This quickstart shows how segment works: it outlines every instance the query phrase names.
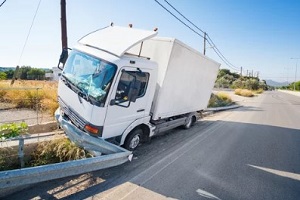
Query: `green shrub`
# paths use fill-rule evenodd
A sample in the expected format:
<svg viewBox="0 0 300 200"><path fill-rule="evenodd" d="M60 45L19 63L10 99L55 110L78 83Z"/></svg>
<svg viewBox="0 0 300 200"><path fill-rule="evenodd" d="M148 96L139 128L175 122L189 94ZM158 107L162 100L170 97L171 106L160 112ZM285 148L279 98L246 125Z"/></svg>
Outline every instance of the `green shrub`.
<svg viewBox="0 0 300 200"><path fill-rule="evenodd" d="M27 133L28 129L28 125L24 122L20 122L22 123L9 123L0 125L0 141L6 140L7 139L16 137L22 134L23 134Z"/></svg>

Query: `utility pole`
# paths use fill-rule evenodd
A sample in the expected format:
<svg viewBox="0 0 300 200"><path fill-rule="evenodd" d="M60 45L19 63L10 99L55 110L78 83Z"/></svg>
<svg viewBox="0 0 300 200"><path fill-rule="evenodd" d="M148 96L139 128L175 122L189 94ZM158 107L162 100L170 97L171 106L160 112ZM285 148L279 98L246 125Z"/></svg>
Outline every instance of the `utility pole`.
<svg viewBox="0 0 300 200"><path fill-rule="evenodd" d="M252 72L252 76L251 76L253 79L253 69Z"/></svg>
<svg viewBox="0 0 300 200"><path fill-rule="evenodd" d="M66 15L66 0L61 0L61 35L62 45L62 49L64 49L68 48L67 36L67 32Z"/></svg>
<svg viewBox="0 0 300 200"><path fill-rule="evenodd" d="M300 58L292 58L290 59L295 59L296 61L296 65L295 74L294 87L294 92L296 90L296 86L297 76L297 65L298 61Z"/></svg>
<svg viewBox="0 0 300 200"><path fill-rule="evenodd" d="M242 76L242 72L243 68L241 66L240 76Z"/></svg>
<svg viewBox="0 0 300 200"><path fill-rule="evenodd" d="M247 69L246 77L248 77L248 71Z"/></svg>
<svg viewBox="0 0 300 200"><path fill-rule="evenodd" d="M205 56L206 52L206 35L207 35L205 31L204 33L204 46L203 53Z"/></svg>

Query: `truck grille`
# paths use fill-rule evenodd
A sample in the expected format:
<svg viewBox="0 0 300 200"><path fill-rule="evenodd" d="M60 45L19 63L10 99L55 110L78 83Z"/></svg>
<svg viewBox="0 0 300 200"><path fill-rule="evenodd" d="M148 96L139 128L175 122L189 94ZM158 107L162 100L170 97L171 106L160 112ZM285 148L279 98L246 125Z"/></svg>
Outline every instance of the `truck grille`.
<svg viewBox="0 0 300 200"><path fill-rule="evenodd" d="M77 127L83 130L84 130L85 125L86 125L85 121L78 116L74 111L61 100L61 98L58 98L58 100L60 107L61 110L63 115L64 116L68 117L73 124Z"/></svg>

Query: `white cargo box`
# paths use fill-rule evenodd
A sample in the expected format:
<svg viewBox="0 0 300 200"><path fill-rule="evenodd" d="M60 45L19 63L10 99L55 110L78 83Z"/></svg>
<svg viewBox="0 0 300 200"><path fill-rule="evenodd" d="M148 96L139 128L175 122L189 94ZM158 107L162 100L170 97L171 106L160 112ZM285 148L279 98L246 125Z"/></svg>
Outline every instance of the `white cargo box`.
<svg viewBox="0 0 300 200"><path fill-rule="evenodd" d="M147 57L158 63L158 77L155 95L151 109L152 115L152 119L156 120L192 112L202 110L206 108L219 70L220 64L212 60L176 39L170 38L160 38L156 37L151 39L144 41L142 47L141 56ZM131 49L128 53L139 54L141 43Z"/></svg>

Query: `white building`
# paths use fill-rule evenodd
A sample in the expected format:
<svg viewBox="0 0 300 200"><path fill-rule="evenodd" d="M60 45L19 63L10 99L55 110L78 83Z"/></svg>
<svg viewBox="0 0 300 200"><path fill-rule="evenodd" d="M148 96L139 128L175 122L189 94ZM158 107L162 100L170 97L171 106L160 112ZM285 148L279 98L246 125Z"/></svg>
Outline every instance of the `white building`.
<svg viewBox="0 0 300 200"><path fill-rule="evenodd" d="M62 72L62 70L57 67L52 67L52 68L53 73L52 80L57 81L58 81L60 76Z"/></svg>

